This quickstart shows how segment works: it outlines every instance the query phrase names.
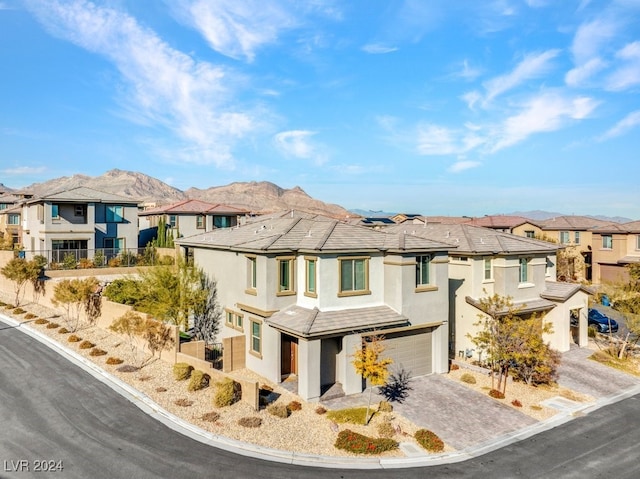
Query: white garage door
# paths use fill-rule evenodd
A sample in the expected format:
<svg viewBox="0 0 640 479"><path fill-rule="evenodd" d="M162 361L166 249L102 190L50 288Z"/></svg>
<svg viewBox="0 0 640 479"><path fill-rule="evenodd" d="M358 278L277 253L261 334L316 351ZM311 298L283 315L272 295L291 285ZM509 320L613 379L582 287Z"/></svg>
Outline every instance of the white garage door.
<svg viewBox="0 0 640 479"><path fill-rule="evenodd" d="M432 373L432 328L427 328L423 329L415 329L407 331L384 334L384 341L385 349L381 356L391 358L393 362L388 369L392 372L397 372L403 369L410 374L411 377L426 375Z"/></svg>

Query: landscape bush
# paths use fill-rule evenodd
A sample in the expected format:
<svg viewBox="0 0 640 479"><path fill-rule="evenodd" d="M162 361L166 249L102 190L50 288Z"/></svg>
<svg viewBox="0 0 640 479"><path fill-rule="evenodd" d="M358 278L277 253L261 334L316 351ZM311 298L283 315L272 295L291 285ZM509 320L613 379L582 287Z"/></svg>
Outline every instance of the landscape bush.
<svg viewBox="0 0 640 479"><path fill-rule="evenodd" d="M213 400L215 407L225 407L234 404L239 398L239 386L231 378L227 378L222 381L216 383L215 391Z"/></svg>
<svg viewBox="0 0 640 479"><path fill-rule="evenodd" d="M52 329L59 328L60 326L59 324L54 322L51 322L46 325L47 330L48 329Z"/></svg>
<svg viewBox="0 0 640 479"><path fill-rule="evenodd" d="M182 362L174 363L173 370L174 379L178 381L182 381L190 378L192 372L194 368L187 363Z"/></svg>
<svg viewBox="0 0 640 479"><path fill-rule="evenodd" d="M505 395L500 391L495 389L491 389L489 392L489 395L493 398L500 399L504 399L505 397Z"/></svg>
<svg viewBox="0 0 640 479"><path fill-rule="evenodd" d="M115 357L108 357L105 362L110 365L118 365L123 363L124 362L122 359Z"/></svg>
<svg viewBox="0 0 640 479"><path fill-rule="evenodd" d="M95 347L95 344L90 341L86 340L85 340L81 342L78 347L81 349L90 349Z"/></svg>
<svg viewBox="0 0 640 479"><path fill-rule="evenodd" d="M34 321L35 324L41 325L49 323L50 322L46 319L42 318L39 318Z"/></svg>
<svg viewBox="0 0 640 479"><path fill-rule="evenodd" d="M193 401L189 400L186 398L179 398L174 401L174 404L181 407L189 407L193 405Z"/></svg>
<svg viewBox="0 0 640 479"><path fill-rule="evenodd" d="M460 368L457 364L453 363L452 363L450 367L450 370L453 371L458 370Z"/></svg>
<svg viewBox="0 0 640 479"><path fill-rule="evenodd" d="M414 437L419 444L426 450L430 452L440 452L444 450L444 443L436 434L429 430L425 429L419 429L414 435Z"/></svg>
<svg viewBox="0 0 640 479"><path fill-rule="evenodd" d="M378 412L392 412L393 408L392 404L388 401L383 400L379 402L378 408Z"/></svg>
<svg viewBox="0 0 640 479"><path fill-rule="evenodd" d="M207 422L215 422L220 418L220 414L214 411L203 414L200 419Z"/></svg>
<svg viewBox="0 0 640 479"><path fill-rule="evenodd" d="M101 349L97 348L93 348L89 353L90 356L102 356L107 354L107 352Z"/></svg>
<svg viewBox="0 0 640 479"><path fill-rule="evenodd" d="M391 438L395 435L396 431L393 425L390 420L386 420L378 424L377 428L378 436L382 438Z"/></svg>
<svg viewBox="0 0 640 479"><path fill-rule="evenodd" d="M244 417L239 419L238 421L238 425L249 428L255 428L260 427L262 423L262 419L259 417L252 416L254 417Z"/></svg>
<svg viewBox="0 0 640 479"><path fill-rule="evenodd" d="M25 319L31 319L36 318L36 315L32 313L28 313L25 315Z"/></svg>
<svg viewBox="0 0 640 479"><path fill-rule="evenodd" d="M78 342L82 341L82 338L74 334L71 334L67 339L68 342Z"/></svg>
<svg viewBox="0 0 640 479"><path fill-rule="evenodd" d="M70 332L67 328L63 327L61 327L58 331L59 334L68 334Z"/></svg>
<svg viewBox="0 0 640 479"><path fill-rule="evenodd" d="M317 406L315 409L315 413L321 415L327 413L327 409L322 406Z"/></svg>
<svg viewBox="0 0 640 479"><path fill-rule="evenodd" d="M300 402L296 401L292 401L288 403L287 407L291 412L298 411L302 409L302 405Z"/></svg>
<svg viewBox="0 0 640 479"><path fill-rule="evenodd" d="M163 387L156 387L155 391L159 393L166 392L167 390L167 388Z"/></svg>
<svg viewBox="0 0 640 479"><path fill-rule="evenodd" d="M476 384L476 380L475 376L469 373L465 373L461 375L460 380L465 383L470 384Z"/></svg>
<svg viewBox="0 0 640 479"><path fill-rule="evenodd" d="M349 408L337 410L331 410L327 412L327 417L337 423L341 423L364 424L366 419L367 411L367 407L359 407L355 408Z"/></svg>
<svg viewBox="0 0 640 479"><path fill-rule="evenodd" d="M348 429L339 432L334 446L339 449L344 450L358 454L370 454L374 455L397 449L399 446L398 442L389 438L372 438L352 431Z"/></svg>
<svg viewBox="0 0 640 479"><path fill-rule="evenodd" d="M16 314L23 314L27 312L23 309L24 308L18 307L14 309L13 308L13 313Z"/></svg>
<svg viewBox="0 0 640 479"><path fill-rule="evenodd" d="M190 391L197 391L205 388L209 386L210 379L209 375L200 370L192 371L187 389Z"/></svg>
<svg viewBox="0 0 640 479"><path fill-rule="evenodd" d="M291 412L287 405L279 403L271 403L267 408L267 412L274 416L282 418L288 418Z"/></svg>
<svg viewBox="0 0 640 479"><path fill-rule="evenodd" d="M517 399L515 399L510 403L515 407L522 407L522 403Z"/></svg>

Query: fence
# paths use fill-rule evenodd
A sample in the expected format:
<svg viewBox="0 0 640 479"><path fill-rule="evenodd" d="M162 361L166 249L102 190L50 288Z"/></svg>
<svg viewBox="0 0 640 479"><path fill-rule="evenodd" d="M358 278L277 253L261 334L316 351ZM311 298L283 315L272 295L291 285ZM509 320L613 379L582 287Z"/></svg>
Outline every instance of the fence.
<svg viewBox="0 0 640 479"><path fill-rule="evenodd" d="M32 250L24 250L19 252L19 256L28 260L38 257L43 257L46 262L45 268L51 270L87 269L92 268L151 266L171 264L175 261L173 255L161 254L157 248L146 247L144 248L110 248L88 249L57 249L40 251Z"/></svg>
<svg viewBox="0 0 640 479"><path fill-rule="evenodd" d="M207 343L205 346L205 361L211 362L214 368L219 370L223 370L223 343L218 342L216 343Z"/></svg>

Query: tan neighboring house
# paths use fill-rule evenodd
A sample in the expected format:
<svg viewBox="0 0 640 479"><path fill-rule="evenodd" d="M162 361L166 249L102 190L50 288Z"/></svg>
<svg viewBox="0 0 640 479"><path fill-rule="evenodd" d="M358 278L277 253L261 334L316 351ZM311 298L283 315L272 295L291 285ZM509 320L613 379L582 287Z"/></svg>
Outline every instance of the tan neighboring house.
<svg viewBox="0 0 640 479"><path fill-rule="evenodd" d="M537 222L542 230L542 237L558 243L565 248L564 257L568 263L559 272L560 279L565 279L569 281L592 281L593 277L593 249L598 246L593 242L591 229L607 225L611 222L584 216L568 215L555 217L550 219Z"/></svg>
<svg viewBox="0 0 640 479"><path fill-rule="evenodd" d="M386 233L321 217L304 218L294 215L275 218L268 218L231 228L220 229L176 240L184 255L193 256L195 263L217 281L218 300L224 309L224 325L220 336L235 339L233 354L243 359L237 367L245 367L276 383L285 382L297 384L297 392L304 400L317 400L327 391L353 394L363 391L363 379L357 375L351 362L354 351L361 347L363 340L382 333L386 349L384 355L393 359L392 370L404 369L413 376L448 372L448 250L454 246L412 235Z"/></svg>
<svg viewBox="0 0 640 479"><path fill-rule="evenodd" d="M640 262L640 220L624 223L611 223L607 225L594 228L591 230L593 246L593 283L598 284L606 282L629 281L627 265Z"/></svg>
<svg viewBox="0 0 640 479"><path fill-rule="evenodd" d="M521 216L509 215L486 215L482 217L476 217L468 219L465 223L470 225L493 229L493 230L501 232L516 234L530 238L536 237L537 228L536 224L529 219Z"/></svg>
<svg viewBox="0 0 640 479"><path fill-rule="evenodd" d="M160 219L164 218L165 224L176 232L175 236L190 236L220 228L226 228L236 226L240 218L250 213L246 210L227 205L210 203L195 199L188 199L175 203L146 209L138 213L140 220L140 246L144 246L157 236L157 229Z"/></svg>
<svg viewBox="0 0 640 479"><path fill-rule="evenodd" d="M412 228L400 225L388 229L392 232L400 232L454 245L455 249L450 251L449 275L450 313L449 320L451 353L453 357L466 356L472 352L477 357L478 353L468 335L474 335L478 328L474 325L478 320L480 300L496 294L511 298L515 306L521 309L521 315L545 314L545 319L553 324L553 333L546 338L554 349L566 352L574 342L582 347L587 345L587 315L589 291L579 284L556 282L556 257L559 246L552 243L467 224L429 224ZM572 313L580 319L577 327L570 326Z"/></svg>
<svg viewBox="0 0 640 479"><path fill-rule="evenodd" d="M455 224L468 222L470 218L466 216L459 217L457 216L436 216L414 215L397 215L393 217L396 223L408 225L409 224L419 225L427 223L436 223Z"/></svg>
<svg viewBox="0 0 640 479"><path fill-rule="evenodd" d="M22 214L22 209L20 205L27 200L34 196L26 191L17 191L10 193L5 193L0 196L0 236L4 237L9 236L14 245L22 245L22 230L21 226Z"/></svg>
<svg viewBox="0 0 640 479"><path fill-rule="evenodd" d="M132 248L137 252L138 238L138 208L136 200L100 191L86 187L78 187L40 197L35 197L22 202L22 242L27 258L34 255L43 255L51 262L61 262L66 254L73 254L78 258L93 258L96 250L104 250L106 260Z"/></svg>

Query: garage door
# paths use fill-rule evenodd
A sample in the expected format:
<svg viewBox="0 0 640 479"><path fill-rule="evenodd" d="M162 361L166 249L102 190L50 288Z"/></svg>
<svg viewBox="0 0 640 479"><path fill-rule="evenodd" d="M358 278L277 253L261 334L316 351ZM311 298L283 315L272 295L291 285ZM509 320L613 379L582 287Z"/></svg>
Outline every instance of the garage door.
<svg viewBox="0 0 640 479"><path fill-rule="evenodd" d="M385 349L381 356L391 358L393 362L388 369L392 372L397 372L403 369L409 373L411 377L426 375L432 373L432 328L425 328L384 334L384 341Z"/></svg>

